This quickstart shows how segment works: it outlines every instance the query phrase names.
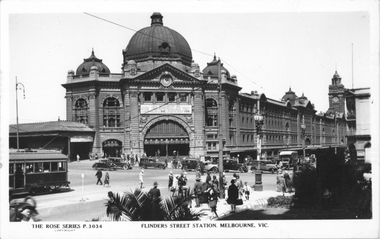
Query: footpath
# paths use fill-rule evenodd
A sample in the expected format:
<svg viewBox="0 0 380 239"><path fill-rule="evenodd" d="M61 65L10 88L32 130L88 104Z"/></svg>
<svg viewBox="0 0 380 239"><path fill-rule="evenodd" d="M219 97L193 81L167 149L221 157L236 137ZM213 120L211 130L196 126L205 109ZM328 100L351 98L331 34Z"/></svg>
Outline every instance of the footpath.
<svg viewBox="0 0 380 239"><path fill-rule="evenodd" d="M226 199L218 199L217 207L217 211L218 217L216 217L214 213L209 208L208 204L201 204L201 206L195 209L195 201L192 205L192 209L201 214L200 221L211 221L215 220L222 219L227 216L231 215L231 207L226 201ZM236 210L235 214L242 212L242 211L254 209L255 207L262 206L267 204L270 197L274 197L282 195L282 192L270 191L255 191L254 192L252 188L252 192L248 201L243 199L243 205L236 206Z"/></svg>

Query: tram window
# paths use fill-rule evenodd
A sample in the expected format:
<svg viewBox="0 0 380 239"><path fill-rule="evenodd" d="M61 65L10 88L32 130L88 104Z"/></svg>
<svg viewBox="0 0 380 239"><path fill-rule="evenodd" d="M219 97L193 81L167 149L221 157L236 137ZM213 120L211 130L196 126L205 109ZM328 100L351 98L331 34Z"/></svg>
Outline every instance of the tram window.
<svg viewBox="0 0 380 239"><path fill-rule="evenodd" d="M35 172L42 172L43 171L42 164L43 163L35 163Z"/></svg>
<svg viewBox="0 0 380 239"><path fill-rule="evenodd" d="M60 162L58 163L59 171L65 171L65 163L64 162Z"/></svg>
<svg viewBox="0 0 380 239"><path fill-rule="evenodd" d="M14 164L13 163L9 165L9 173L10 175L14 174Z"/></svg>
<svg viewBox="0 0 380 239"><path fill-rule="evenodd" d="M33 163L26 163L26 173L33 173L34 171Z"/></svg>
<svg viewBox="0 0 380 239"><path fill-rule="evenodd" d="M43 172L49 172L50 170L50 163L48 162L44 162L43 165Z"/></svg>
<svg viewBox="0 0 380 239"><path fill-rule="evenodd" d="M51 171L53 172L58 171L58 162L51 162Z"/></svg>

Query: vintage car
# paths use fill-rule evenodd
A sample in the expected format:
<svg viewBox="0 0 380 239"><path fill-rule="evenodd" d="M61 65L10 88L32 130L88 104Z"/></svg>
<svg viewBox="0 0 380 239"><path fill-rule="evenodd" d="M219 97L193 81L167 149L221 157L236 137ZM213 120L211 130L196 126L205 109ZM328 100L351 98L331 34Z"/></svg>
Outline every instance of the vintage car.
<svg viewBox="0 0 380 239"><path fill-rule="evenodd" d="M115 164L117 168L123 168L125 170L132 169L132 165L127 161L126 161L120 157L109 157L108 159L113 163Z"/></svg>
<svg viewBox="0 0 380 239"><path fill-rule="evenodd" d="M140 160L139 167L146 169L146 168L150 167L154 168L165 169L167 165L165 164L167 163L157 160L159 159L148 157L150 158L141 158Z"/></svg>
<svg viewBox="0 0 380 239"><path fill-rule="evenodd" d="M200 160L196 159L183 159L181 162L182 167L181 169L185 171L195 170L194 171L197 169L198 165L200 162Z"/></svg>
<svg viewBox="0 0 380 239"><path fill-rule="evenodd" d="M223 159L223 167L224 171L228 172L229 171L239 171L240 173L247 172L248 172L248 168L245 164L239 163L238 164L237 160L229 159Z"/></svg>
<svg viewBox="0 0 380 239"><path fill-rule="evenodd" d="M97 162L93 164L92 168L94 168L96 170L100 169L103 170L116 170L117 167L116 166L113 162L107 159L102 159Z"/></svg>
<svg viewBox="0 0 380 239"><path fill-rule="evenodd" d="M205 164L205 171L213 172L214 173L218 173L219 171L218 164L216 164L210 161L205 161L204 166Z"/></svg>
<svg viewBox="0 0 380 239"><path fill-rule="evenodd" d="M260 170L263 171L267 171L273 173L277 172L277 165L273 162L269 160L264 160L256 161L258 160L253 160L250 166L252 171L256 171L259 167L258 166L260 163Z"/></svg>

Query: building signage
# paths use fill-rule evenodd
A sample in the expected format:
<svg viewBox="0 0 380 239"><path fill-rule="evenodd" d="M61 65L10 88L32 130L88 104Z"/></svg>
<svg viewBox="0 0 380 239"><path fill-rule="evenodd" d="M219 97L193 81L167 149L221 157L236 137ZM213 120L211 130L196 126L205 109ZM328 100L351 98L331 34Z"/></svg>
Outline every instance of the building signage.
<svg viewBox="0 0 380 239"><path fill-rule="evenodd" d="M167 104L161 104L163 105L155 104L145 104L141 105L141 114L191 114L192 112L192 107L191 105L187 105Z"/></svg>
<svg viewBox="0 0 380 239"><path fill-rule="evenodd" d="M70 138L70 142L93 142L93 137L89 136L75 136Z"/></svg>

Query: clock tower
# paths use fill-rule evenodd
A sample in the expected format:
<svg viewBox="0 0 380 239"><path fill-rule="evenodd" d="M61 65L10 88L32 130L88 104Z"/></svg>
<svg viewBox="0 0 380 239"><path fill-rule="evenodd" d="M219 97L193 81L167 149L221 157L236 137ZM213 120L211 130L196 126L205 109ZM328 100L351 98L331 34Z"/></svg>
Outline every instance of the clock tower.
<svg viewBox="0 0 380 239"><path fill-rule="evenodd" d="M345 99L344 97L345 89L343 84L341 84L341 78L337 72L336 70L333 76L331 85L329 85L329 94L328 92L329 98L329 108L327 112L328 113L333 113L337 112L341 113L345 113Z"/></svg>

